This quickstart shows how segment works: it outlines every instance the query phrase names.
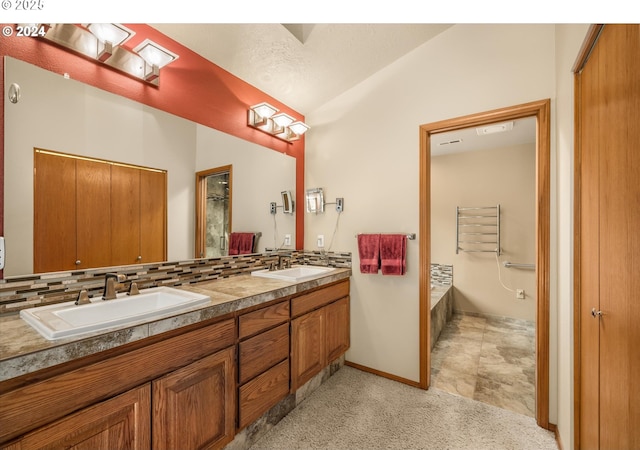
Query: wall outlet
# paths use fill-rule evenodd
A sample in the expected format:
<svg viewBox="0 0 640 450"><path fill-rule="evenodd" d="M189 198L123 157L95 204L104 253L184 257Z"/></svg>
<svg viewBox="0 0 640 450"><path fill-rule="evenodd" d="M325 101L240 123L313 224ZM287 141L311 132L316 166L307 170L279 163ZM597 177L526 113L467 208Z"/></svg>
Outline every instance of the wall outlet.
<svg viewBox="0 0 640 450"><path fill-rule="evenodd" d="M336 211L338 212L342 212L344 209L344 199L342 198L336 198Z"/></svg>
<svg viewBox="0 0 640 450"><path fill-rule="evenodd" d="M286 246L290 246L291 244L291 234L286 234L284 238L284 245Z"/></svg>
<svg viewBox="0 0 640 450"><path fill-rule="evenodd" d="M318 235L317 238L317 247L320 248L324 248L324 235Z"/></svg>
<svg viewBox="0 0 640 450"><path fill-rule="evenodd" d="M516 289L516 298L519 299L525 299L525 293L524 289Z"/></svg>
<svg viewBox="0 0 640 450"><path fill-rule="evenodd" d="M271 202L270 205L270 214L276 214L276 208L277 206L275 202Z"/></svg>

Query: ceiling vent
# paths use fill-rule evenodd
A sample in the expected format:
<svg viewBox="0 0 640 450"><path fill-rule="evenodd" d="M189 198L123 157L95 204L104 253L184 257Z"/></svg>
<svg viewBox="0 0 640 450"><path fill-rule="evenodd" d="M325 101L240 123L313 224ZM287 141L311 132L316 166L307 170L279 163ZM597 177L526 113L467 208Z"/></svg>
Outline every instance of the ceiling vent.
<svg viewBox="0 0 640 450"><path fill-rule="evenodd" d="M461 143L462 141L462 139L453 139L453 140L442 142L441 142L437 145L442 146L452 144Z"/></svg>
<svg viewBox="0 0 640 450"><path fill-rule="evenodd" d="M476 128L476 131L479 136L497 133L509 131L513 129L514 121L509 121L511 122L507 122L480 127Z"/></svg>

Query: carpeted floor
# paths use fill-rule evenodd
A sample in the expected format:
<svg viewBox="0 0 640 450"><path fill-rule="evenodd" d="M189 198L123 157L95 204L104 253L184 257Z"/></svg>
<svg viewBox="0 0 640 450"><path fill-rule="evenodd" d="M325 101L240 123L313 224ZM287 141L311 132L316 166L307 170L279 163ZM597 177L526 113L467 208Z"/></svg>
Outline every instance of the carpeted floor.
<svg viewBox="0 0 640 450"><path fill-rule="evenodd" d="M346 449L466 449L481 450L513 449L558 450L553 433L538 427L533 418L432 388L426 391L415 388L345 366L258 441L251 449Z"/></svg>

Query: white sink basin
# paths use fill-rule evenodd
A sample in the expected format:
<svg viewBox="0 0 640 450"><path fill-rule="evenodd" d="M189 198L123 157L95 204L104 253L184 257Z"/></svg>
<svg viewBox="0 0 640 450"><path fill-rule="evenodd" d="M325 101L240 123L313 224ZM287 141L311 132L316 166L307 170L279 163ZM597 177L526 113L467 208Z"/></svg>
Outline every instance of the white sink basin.
<svg viewBox="0 0 640 450"><path fill-rule="evenodd" d="M44 337L49 340L53 340L69 337L75 337L142 320L156 318L166 314L205 304L211 300L209 296L190 292L168 287L158 287L141 290L140 294L132 296L120 293L116 299L106 301L99 298L90 304L78 305L70 302L21 310L20 314L21 318L34 328Z"/></svg>
<svg viewBox="0 0 640 450"><path fill-rule="evenodd" d="M325 274L334 270L332 267L316 266L301 265L299 266L294 266L290 268L271 271L267 269L251 272L251 275L260 277L276 279L295 282L306 280Z"/></svg>

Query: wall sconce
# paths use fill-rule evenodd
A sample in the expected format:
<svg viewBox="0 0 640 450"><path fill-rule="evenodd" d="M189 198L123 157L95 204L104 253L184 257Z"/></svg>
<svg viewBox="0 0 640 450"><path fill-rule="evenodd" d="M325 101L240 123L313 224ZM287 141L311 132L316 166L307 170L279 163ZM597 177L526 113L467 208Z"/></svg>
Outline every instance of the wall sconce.
<svg viewBox="0 0 640 450"><path fill-rule="evenodd" d="M132 51L121 46L136 34L135 32L120 24L91 24L79 25L73 24L52 24L42 38L93 59L120 71L154 85L159 85L160 69L178 58L178 55L146 39Z"/></svg>
<svg viewBox="0 0 640 450"><path fill-rule="evenodd" d="M278 113L278 109L267 103L264 102L250 107L248 111L248 125L260 130L280 139L290 142L300 139L303 134L311 128L301 121L297 121L292 117L284 113Z"/></svg>

